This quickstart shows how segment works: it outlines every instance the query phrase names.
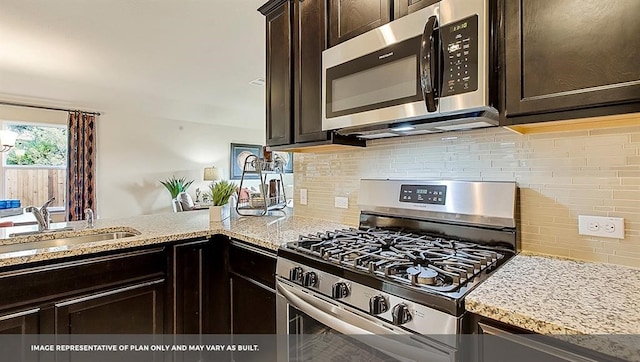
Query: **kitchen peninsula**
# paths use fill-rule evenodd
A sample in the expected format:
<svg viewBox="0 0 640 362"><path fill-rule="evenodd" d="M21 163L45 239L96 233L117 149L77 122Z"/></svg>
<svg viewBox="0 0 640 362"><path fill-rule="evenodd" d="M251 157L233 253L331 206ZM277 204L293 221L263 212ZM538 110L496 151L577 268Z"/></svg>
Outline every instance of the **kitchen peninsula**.
<svg viewBox="0 0 640 362"><path fill-rule="evenodd" d="M624 311L640 309L640 302L634 296L640 285L640 272L636 269L599 263L581 262L543 256L530 253L521 253L511 260L468 296L466 304L468 311L477 315L538 333L562 336L571 335L584 335L582 346L627 360L637 360L638 352L633 346L613 343L605 346L586 342L588 334L640 334L640 324L636 316L629 317ZM76 229L65 236L82 235L113 230L137 230L140 235L115 240L87 243L73 246L30 250L14 256L0 253L0 282L8 279L13 271L48 265L63 265L71 260L80 260L133 250L139 253L150 248L156 251L160 248L201 243L215 247L222 240L211 236L223 235L235 241L237 246L245 245L247 249L237 249L246 257L251 249L265 255L274 255L281 244L295 240L301 235L346 228L351 226L316 219L278 213L263 217L233 217L219 223L210 223L208 210L181 213L171 213L141 216L124 219L98 219L94 229L86 229L84 222L73 222L56 226L71 226ZM554 292L548 286L562 280L577 287ZM201 260L210 272L220 260L209 252L210 259ZM22 231L27 227L3 229L1 243L8 244L7 234L11 232ZM607 288L603 288L603 282L591 282L596 275L608 275L605 270L612 270L606 280ZM171 275L170 269L166 278L170 280L184 280ZM186 321L188 315L175 317ZM186 260L174 256L172 261ZM253 263L250 258L242 258L248 263ZM4 300L1 309L6 310ZM172 305L170 301L165 301L165 305ZM159 333L171 333L168 329Z"/></svg>

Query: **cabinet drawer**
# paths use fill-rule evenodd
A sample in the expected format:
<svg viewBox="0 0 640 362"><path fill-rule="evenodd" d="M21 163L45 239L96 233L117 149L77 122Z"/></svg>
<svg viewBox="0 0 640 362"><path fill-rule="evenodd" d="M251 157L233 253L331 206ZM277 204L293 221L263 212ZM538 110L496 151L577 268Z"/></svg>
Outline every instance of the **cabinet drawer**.
<svg viewBox="0 0 640 362"><path fill-rule="evenodd" d="M229 260L231 272L259 282L271 288L275 288L275 278L276 254L270 255L270 252L256 247L232 241L229 250Z"/></svg>
<svg viewBox="0 0 640 362"><path fill-rule="evenodd" d="M166 257L163 248L150 249L91 258L9 271L0 273L0 290L6 291L0 294L0 309L10 308L13 306L59 299L66 296L80 294L146 279L161 277L165 275L166 263Z"/></svg>

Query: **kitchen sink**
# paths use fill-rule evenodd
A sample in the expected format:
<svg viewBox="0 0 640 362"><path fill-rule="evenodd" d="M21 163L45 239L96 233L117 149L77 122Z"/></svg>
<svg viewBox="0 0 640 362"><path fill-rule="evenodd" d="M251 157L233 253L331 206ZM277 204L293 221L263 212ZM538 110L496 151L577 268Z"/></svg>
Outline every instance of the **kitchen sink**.
<svg viewBox="0 0 640 362"><path fill-rule="evenodd" d="M0 254L2 258L10 257L23 256L35 254L36 250L59 251L68 249L68 247L86 243L121 239L140 235L140 232L126 231L104 231L92 234L73 236L67 236L46 240L27 242L22 242L3 245L0 245Z"/></svg>

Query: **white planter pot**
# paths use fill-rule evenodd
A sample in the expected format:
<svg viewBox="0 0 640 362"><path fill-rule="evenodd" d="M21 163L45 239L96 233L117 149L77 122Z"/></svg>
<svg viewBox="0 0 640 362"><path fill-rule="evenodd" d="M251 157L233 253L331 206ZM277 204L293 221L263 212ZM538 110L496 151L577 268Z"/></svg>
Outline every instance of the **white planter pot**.
<svg viewBox="0 0 640 362"><path fill-rule="evenodd" d="M227 204L220 206L210 206L210 221L220 221L225 220L225 219L230 217L230 206L227 202Z"/></svg>

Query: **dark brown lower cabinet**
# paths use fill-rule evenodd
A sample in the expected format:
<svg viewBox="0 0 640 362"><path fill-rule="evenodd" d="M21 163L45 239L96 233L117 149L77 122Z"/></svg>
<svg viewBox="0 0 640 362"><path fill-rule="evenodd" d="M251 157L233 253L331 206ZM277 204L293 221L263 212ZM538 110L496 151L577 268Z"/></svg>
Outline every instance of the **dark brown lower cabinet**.
<svg viewBox="0 0 640 362"><path fill-rule="evenodd" d="M0 334L38 334L39 332L40 308L32 308L9 313L2 315L0 313Z"/></svg>
<svg viewBox="0 0 640 362"><path fill-rule="evenodd" d="M54 304L55 326L56 334L162 334L164 329L163 318L165 279L159 279L118 288L83 296Z"/></svg>
<svg viewBox="0 0 640 362"><path fill-rule="evenodd" d="M229 277L231 310L231 334L276 334L276 328L275 309L276 311L275 274L276 261L275 253L231 239L229 247Z"/></svg>
<svg viewBox="0 0 640 362"><path fill-rule="evenodd" d="M211 238L190 239L160 246L84 256L0 269L0 334L35 334L58 335L94 334L172 334L189 335L212 334L276 334L275 252L219 235Z"/></svg>
<svg viewBox="0 0 640 362"><path fill-rule="evenodd" d="M166 288L166 254L163 246L145 249L65 259L58 261L11 268L0 271L0 312L0 332L10 334L162 334L164 330L164 315Z"/></svg>
<svg viewBox="0 0 640 362"><path fill-rule="evenodd" d="M11 312L0 313L0 360L24 361L29 362L37 360L37 356L29 353L29 341L23 338L26 335L31 335L38 334L40 329L40 308L28 308Z"/></svg>
<svg viewBox="0 0 640 362"><path fill-rule="evenodd" d="M232 330L232 334L275 334L276 329L275 308L275 295L274 291L254 281L241 276L233 276L230 278L231 292Z"/></svg>
<svg viewBox="0 0 640 362"><path fill-rule="evenodd" d="M171 318L173 322L169 330L176 334L202 334L220 332L212 330L210 311L208 307L210 295L209 291L213 272L212 266L216 263L213 247L207 238L174 245L172 249L171 265L172 287L172 297L173 305Z"/></svg>
<svg viewBox="0 0 640 362"><path fill-rule="evenodd" d="M267 250L232 239L228 243L228 271L230 327L231 333L237 339L241 339L243 335L262 335L258 337L248 337L249 341L259 339L263 345L259 354L249 355L245 353L236 357L244 361L276 361L277 355L275 336L276 332L276 303L275 280L276 257L275 252Z"/></svg>
<svg viewBox="0 0 640 362"><path fill-rule="evenodd" d="M511 361L526 362L591 362L600 361L620 362L623 360L552 337L541 335L513 326L475 315L471 315L476 327L473 333L477 333L475 356L478 362Z"/></svg>

